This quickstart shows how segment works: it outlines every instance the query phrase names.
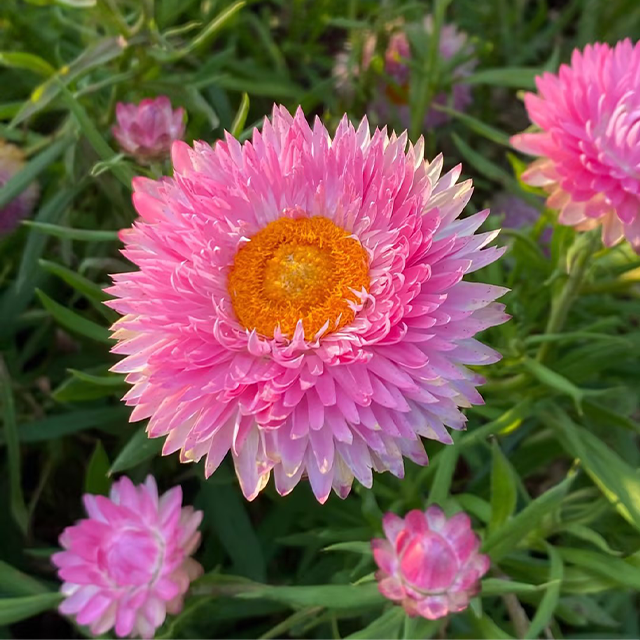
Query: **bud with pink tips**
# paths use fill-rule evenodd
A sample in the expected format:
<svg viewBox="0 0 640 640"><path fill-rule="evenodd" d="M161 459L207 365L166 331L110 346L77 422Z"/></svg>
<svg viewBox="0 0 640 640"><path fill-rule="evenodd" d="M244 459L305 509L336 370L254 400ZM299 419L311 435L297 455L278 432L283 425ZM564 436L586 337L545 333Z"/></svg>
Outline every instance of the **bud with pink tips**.
<svg viewBox="0 0 640 640"><path fill-rule="evenodd" d="M118 103L116 109L117 125L112 128L112 132L123 152L135 157L139 162L146 163L163 160L169 157L172 143L183 138L185 132L184 109L180 108L173 110L169 98L165 96L160 96L154 99L144 99L139 104L127 103Z"/></svg>
<svg viewBox="0 0 640 640"><path fill-rule="evenodd" d="M74 616L79 625L88 625L94 635L101 635L114 627L116 636L152 638L156 629L162 625L167 613L176 614L182 609L184 596L193 580L202 574L202 567L191 556L199 545L201 535L197 530L203 515L190 506L182 507L182 490L178 485L160 496L154 478L149 475L143 485L135 486L126 476L114 483L109 497L85 494L84 502L89 517L65 529L59 539L64 551L52 555L52 561L58 568L59 577L64 581L61 590L66 597L59 607L62 614Z"/></svg>
<svg viewBox="0 0 640 640"><path fill-rule="evenodd" d="M422 616L432 621L463 610L468 606L470 598L479 593L480 579L488 570L490 565L489 557L478 553L480 541L472 529L469 517L461 512L448 519L439 507L431 506L424 512L417 510L410 511L404 519L392 513L387 513L383 519L383 528L387 539L373 539L372 544L374 558L379 568L376 575L381 593L386 597L401 604L409 616Z"/></svg>

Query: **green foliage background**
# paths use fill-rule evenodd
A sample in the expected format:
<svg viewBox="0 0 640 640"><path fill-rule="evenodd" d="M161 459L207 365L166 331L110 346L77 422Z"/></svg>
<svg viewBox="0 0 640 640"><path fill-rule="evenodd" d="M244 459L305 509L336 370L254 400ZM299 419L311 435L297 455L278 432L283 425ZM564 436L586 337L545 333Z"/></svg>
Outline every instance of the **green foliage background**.
<svg viewBox="0 0 640 640"><path fill-rule="evenodd" d="M251 505L242 499L231 467L224 466L206 483L199 465L180 466L175 456L160 458L161 441L147 441L143 426L128 424L129 410L118 401L126 388L122 378L107 371L114 362L107 328L116 317L103 303L109 274L128 270L115 233L133 221L130 177L170 167L145 169L118 154L110 133L116 103L165 93L189 112L187 139L217 140L226 128L244 140L276 101L321 117L331 130L345 111L357 121L376 89L375 70L358 76L348 104L335 90L334 57L348 45L355 65L363 39L398 18L410 21L433 11L437 22L454 22L471 35L480 60L473 77L474 102L467 115L453 113L451 124L423 133L419 125L432 96L446 84L447 71L434 53L434 41L415 44L411 75L412 138L424 133L429 157L443 150L447 167L461 162L477 187L469 211L489 206L496 193L508 192L538 204L538 195L518 181L524 162L510 151L507 137L529 125L519 96L542 70L555 70L576 45L640 36L640 4L634 0L436 0L432 2L357 0L29 0L3 0L0 6L0 136L25 148L30 159L24 170L0 190L0 208L37 177L43 193L32 221L0 240L0 420L0 501L5 515L0 520L0 637L83 637L87 632L56 615L57 583L49 559L62 529L81 516L82 492L106 493L114 474L127 473L136 482L152 471L163 489L180 482L187 500L206 511L199 559L208 573L196 584L183 612L158 631L159 637L508 638L638 638L637 594L640 587L640 488L638 436L640 261L626 244L604 251L597 237L554 225L554 212L543 211L533 228L506 231L500 238L511 247L505 258L481 271L479 279L513 289L504 299L513 320L483 335L505 358L486 370L485 406L468 409L469 431L455 434L455 447L426 442L431 464L423 469L408 462L405 481L378 474L372 491L357 486L345 502L334 496L319 506L304 482L284 499L271 486ZM431 503L470 512L494 566L468 611L444 621L411 620L377 593L367 541L380 533L380 515L389 510L399 513ZM548 225L554 232L547 250L537 240ZM498 227L502 218L495 214L486 224Z"/></svg>

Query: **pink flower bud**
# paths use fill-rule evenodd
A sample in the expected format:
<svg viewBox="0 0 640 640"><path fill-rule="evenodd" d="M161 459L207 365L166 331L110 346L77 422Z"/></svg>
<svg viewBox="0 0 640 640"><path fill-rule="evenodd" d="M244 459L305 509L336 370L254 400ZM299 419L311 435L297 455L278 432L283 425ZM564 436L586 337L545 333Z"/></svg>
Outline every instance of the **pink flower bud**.
<svg viewBox="0 0 640 640"><path fill-rule="evenodd" d="M155 99L144 99L138 105L130 103L118 103L116 109L117 125L111 129L123 152L135 157L139 162L146 163L162 160L169 157L172 143L176 140L182 139L185 131L184 111L181 107L173 111L169 97L161 96Z"/></svg>
<svg viewBox="0 0 640 640"><path fill-rule="evenodd" d="M376 575L381 593L389 599L401 603L408 615L413 616L420 615L428 619L434 620L465 609L471 599L479 590L481 577L488 571L490 564L489 557L478 553L480 541L472 529L469 517L464 513L459 513L448 519L439 507L431 506L424 512L417 510L410 511L404 519L392 513L386 514L383 519L383 528L387 539L373 539L372 546L375 561L380 568Z"/></svg>
<svg viewBox="0 0 640 640"><path fill-rule="evenodd" d="M58 568L59 577L64 581L61 590L66 597L60 606L60 613L75 616L77 624L88 625L94 635L103 634L113 627L117 636L151 638L164 621L167 612L174 614L182 610L183 598L191 581L203 573L201 565L191 558L200 541L200 534L197 530L203 514L189 506L182 508L182 492L179 485L159 497L155 479L149 475L144 485L135 486L126 476L114 483L109 497L86 494L84 500L89 517L65 529L59 539L64 551L52 555L52 561Z"/></svg>

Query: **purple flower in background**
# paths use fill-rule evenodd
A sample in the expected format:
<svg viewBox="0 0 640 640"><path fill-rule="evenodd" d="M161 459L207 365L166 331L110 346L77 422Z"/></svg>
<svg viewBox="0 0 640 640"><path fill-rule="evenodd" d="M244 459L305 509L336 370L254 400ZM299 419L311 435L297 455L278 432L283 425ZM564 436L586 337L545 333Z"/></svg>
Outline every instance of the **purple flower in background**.
<svg viewBox="0 0 640 640"><path fill-rule="evenodd" d="M392 513L386 513L382 522L386 539L375 539L371 542L375 561L380 569L376 575L380 592L386 597L401 604L410 617L419 615L431 620L439 619L451 613L460 612L468 606L470 598L479 593L480 579L490 568L490 557L478 553L481 542L472 529L469 517L463 511L448 519L439 507L431 506L424 512L417 510L410 511L404 519Z"/></svg>
<svg viewBox="0 0 640 640"><path fill-rule="evenodd" d="M516 195L504 192L496 195L491 204L491 210L493 215L503 215L503 220L501 226L506 229L520 229L533 226L540 218L540 209L529 203ZM553 232L551 228L546 228L540 236L540 241L546 244L550 242ZM539 198L541 208L544 202L542 198Z"/></svg>
<svg viewBox="0 0 640 640"><path fill-rule="evenodd" d="M39 196L39 188L35 181L0 210L0 236L13 231L20 221L26 217L32 210ZM0 188L4 186L10 179L22 169L25 163L24 154L18 147L0 140Z"/></svg>
<svg viewBox="0 0 640 640"><path fill-rule="evenodd" d="M171 146L174 141L182 139L185 131L184 110L180 108L173 110L169 97L161 96L155 99L144 99L138 105L131 103L118 103L116 109L117 125L112 128L112 132L124 152L134 157L142 163L164 160L170 156Z"/></svg>

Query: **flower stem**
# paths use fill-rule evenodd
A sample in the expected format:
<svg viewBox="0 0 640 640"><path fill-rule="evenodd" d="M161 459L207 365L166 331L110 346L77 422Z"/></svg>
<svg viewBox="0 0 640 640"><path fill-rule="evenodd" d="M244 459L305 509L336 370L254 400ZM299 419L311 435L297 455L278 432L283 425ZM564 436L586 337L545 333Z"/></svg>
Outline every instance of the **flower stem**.
<svg viewBox="0 0 640 640"><path fill-rule="evenodd" d="M545 331L546 334L555 334L561 331L565 323L572 304L578 296L586 273L588 269L591 257L599 245L599 231L587 233L583 246L578 248L569 269L569 276L558 296L552 300L551 311ZM550 350L553 346L553 342L543 342L540 346L537 356L538 362L544 362L548 357Z"/></svg>

